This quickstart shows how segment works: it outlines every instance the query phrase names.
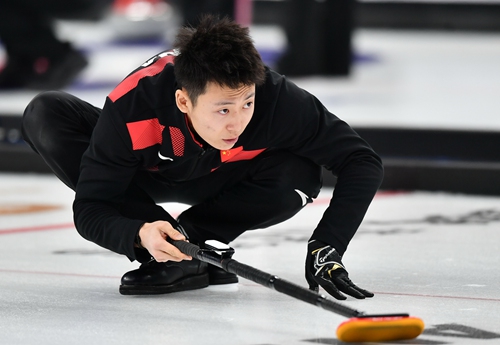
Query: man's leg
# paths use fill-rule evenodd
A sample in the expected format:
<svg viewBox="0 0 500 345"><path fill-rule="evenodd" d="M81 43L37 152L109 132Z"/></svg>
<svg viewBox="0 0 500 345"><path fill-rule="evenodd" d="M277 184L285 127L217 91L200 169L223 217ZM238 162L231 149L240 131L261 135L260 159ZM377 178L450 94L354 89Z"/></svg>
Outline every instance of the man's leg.
<svg viewBox="0 0 500 345"><path fill-rule="evenodd" d="M322 182L321 167L309 160L285 151L270 151L262 154L251 161L244 164L234 172L216 171L205 179L201 179L183 187L188 203L191 196L196 196L197 191L207 190L212 196L196 204L181 214L178 219L181 225L192 239L201 242L210 239L214 239L227 243L231 242L245 231L268 227L282 222L292 217L319 194ZM214 195L217 189L222 185L218 194Z"/></svg>
<svg viewBox="0 0 500 345"><path fill-rule="evenodd" d="M134 182L158 203L174 201L193 205L177 218L192 242L201 243L212 238L228 244L245 231L268 227L289 219L315 198L319 193L322 183L322 168L310 160L285 151L267 151L250 160L224 164L213 172L200 178L180 183L159 186L150 184L147 177L137 178Z"/></svg>
<svg viewBox="0 0 500 345"><path fill-rule="evenodd" d="M87 150L94 127L102 110L68 93L58 91L42 92L31 101L24 112L22 130L24 140L41 156L57 177L71 189L75 190L78 181L81 161L83 154ZM125 217L144 219L151 222L159 220L175 221L162 207L158 206L152 198L142 189L136 183L132 183L127 192L124 203L120 211ZM151 189L156 189L158 183L146 173L141 173L135 178L145 184L149 184Z"/></svg>
<svg viewBox="0 0 500 345"><path fill-rule="evenodd" d="M24 112L22 130L24 139L44 160L60 180L73 190L75 190L79 175L80 162L83 154L88 147L91 135L100 113L100 109L69 94L58 91L48 91L40 94L31 101Z"/></svg>
<svg viewBox="0 0 500 345"><path fill-rule="evenodd" d="M68 93L58 91L42 92L31 101L24 112L22 130L24 140L41 156L57 177L71 189L75 190L78 181L82 156L88 147L93 130L102 110ZM144 219L148 221L164 220L175 222L173 218L148 195L137 183L132 183L127 191L125 198L126 202L122 206L120 211L125 217ZM158 183L146 173L139 173L134 180L140 180L144 184L148 184L151 189L156 189Z"/></svg>

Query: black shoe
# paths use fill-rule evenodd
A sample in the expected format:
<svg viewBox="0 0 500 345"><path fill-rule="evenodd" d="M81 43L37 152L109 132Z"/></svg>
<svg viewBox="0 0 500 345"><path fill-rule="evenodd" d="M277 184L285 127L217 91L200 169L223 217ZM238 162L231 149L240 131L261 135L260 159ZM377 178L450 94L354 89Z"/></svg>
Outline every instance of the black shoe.
<svg viewBox="0 0 500 345"><path fill-rule="evenodd" d="M138 269L125 273L122 278L119 290L122 295L139 295L162 294L203 288L209 286L208 265L205 263L194 259L190 261L185 260L180 262L169 261L165 263L159 263L153 260L147 263L142 264Z"/></svg>
<svg viewBox="0 0 500 345"><path fill-rule="evenodd" d="M15 89L24 89L47 90L60 89L70 85L81 71L88 65L88 61L84 55L70 47L70 44L64 44L61 49L61 53L55 56L49 57L42 56L29 58L25 57L9 57L6 65L0 72L0 90Z"/></svg>
<svg viewBox="0 0 500 345"><path fill-rule="evenodd" d="M215 285L230 284L238 283L238 279L237 275L228 272L216 266L210 265L208 267L209 281L210 286L211 285Z"/></svg>

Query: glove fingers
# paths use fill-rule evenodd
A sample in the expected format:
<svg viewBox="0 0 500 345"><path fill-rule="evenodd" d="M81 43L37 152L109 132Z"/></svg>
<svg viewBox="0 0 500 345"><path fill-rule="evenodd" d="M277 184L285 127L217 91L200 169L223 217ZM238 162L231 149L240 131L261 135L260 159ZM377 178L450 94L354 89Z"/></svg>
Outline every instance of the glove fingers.
<svg viewBox="0 0 500 345"><path fill-rule="evenodd" d="M360 291L364 296L369 298L374 296L374 293L371 292L360 288L358 287L357 286L358 291Z"/></svg>
<svg viewBox="0 0 500 345"><path fill-rule="evenodd" d="M352 283L352 287L357 290L357 291L361 293L366 297L372 297L375 295L371 292L366 290L359 287L351 282Z"/></svg>
<svg viewBox="0 0 500 345"><path fill-rule="evenodd" d="M317 292L319 291L319 287L318 283L317 283L314 281L312 281L308 279L309 289Z"/></svg>
<svg viewBox="0 0 500 345"><path fill-rule="evenodd" d="M362 293L356 289L352 287L343 285L344 284L338 284L341 291L355 298L360 299L365 299L366 296Z"/></svg>
<svg viewBox="0 0 500 345"><path fill-rule="evenodd" d="M355 298L359 299L363 299L367 297L372 297L375 295L374 294L366 290L360 288L353 283L352 282L348 277L344 276L336 280L337 285L340 291L341 291Z"/></svg>
<svg viewBox="0 0 500 345"><path fill-rule="evenodd" d="M335 298L339 300L343 300L347 299L347 297L343 295L335 285L329 280L323 279L325 278L319 278L318 281L321 286L325 289L325 291Z"/></svg>
<svg viewBox="0 0 500 345"><path fill-rule="evenodd" d="M314 290L314 291L318 292L319 290L318 284L314 278L314 277L311 273L306 270L306 274L305 276L307 283L308 281L309 288L310 290Z"/></svg>

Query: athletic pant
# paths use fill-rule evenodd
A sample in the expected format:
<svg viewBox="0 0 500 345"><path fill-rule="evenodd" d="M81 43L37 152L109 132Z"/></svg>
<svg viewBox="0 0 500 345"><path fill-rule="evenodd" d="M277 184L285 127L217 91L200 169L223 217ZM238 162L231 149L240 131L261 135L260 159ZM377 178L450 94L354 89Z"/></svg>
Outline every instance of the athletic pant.
<svg viewBox="0 0 500 345"><path fill-rule="evenodd" d="M192 241L200 243L208 239L216 239L227 244L247 230L269 227L292 217L318 194L321 187L321 167L309 160L281 150L268 150L251 160L223 164L220 168L205 176L185 182L167 182L156 179L153 173L143 171L137 172L126 194L125 202L121 209L122 216L149 221L166 220L174 224L176 222L169 213L156 204L166 202L180 202L192 205L177 218ZM78 180L81 157L88 146L93 129L100 114L100 109L67 93L57 91L43 92L33 99L25 110L22 128L24 139L45 161L59 179L74 191Z"/></svg>

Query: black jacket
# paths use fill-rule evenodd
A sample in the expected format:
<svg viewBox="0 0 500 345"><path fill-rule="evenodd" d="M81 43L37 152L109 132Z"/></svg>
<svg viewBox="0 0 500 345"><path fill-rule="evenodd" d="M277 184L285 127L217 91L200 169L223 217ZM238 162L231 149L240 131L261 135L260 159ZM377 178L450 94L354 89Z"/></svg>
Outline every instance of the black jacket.
<svg viewBox="0 0 500 345"><path fill-rule="evenodd" d="M266 69L266 83L256 88L254 115L232 150L204 149L187 125L186 115L180 112L175 103L175 92L178 87L173 72L174 54L168 51L154 57L130 74L109 95L93 133L90 145L82 160L81 173L77 187L74 205L74 216L76 227L83 237L113 251L135 258L133 244L136 234L145 221L128 219L120 215L119 210L125 191L137 171L146 170L172 181L185 181L210 173L222 164L229 164L233 161L252 158L265 150L277 149L286 150L309 159L331 171L338 179L330 205L311 237L338 247L339 251L343 252L359 226L382 180L383 171L380 159L365 141L358 136L347 124L332 114L313 96L274 71Z"/></svg>

